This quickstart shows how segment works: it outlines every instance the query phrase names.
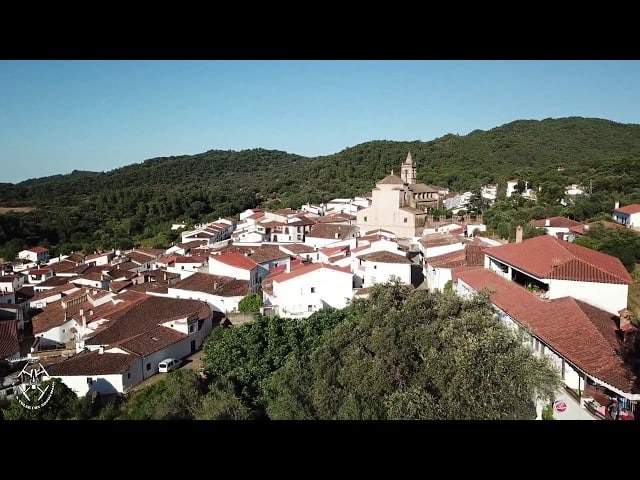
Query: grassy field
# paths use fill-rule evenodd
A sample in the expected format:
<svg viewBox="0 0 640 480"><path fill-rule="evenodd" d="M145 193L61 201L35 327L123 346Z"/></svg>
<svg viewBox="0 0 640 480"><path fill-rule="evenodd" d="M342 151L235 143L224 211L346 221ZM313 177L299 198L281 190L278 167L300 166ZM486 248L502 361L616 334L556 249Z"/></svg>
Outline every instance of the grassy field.
<svg viewBox="0 0 640 480"><path fill-rule="evenodd" d="M0 214L13 213L11 212L23 213L27 213L32 211L36 209L33 207L0 207Z"/></svg>
<svg viewBox="0 0 640 480"><path fill-rule="evenodd" d="M635 269L632 275L634 282L630 285L629 292L628 307L634 314L636 318L636 321L640 321L640 264L637 264Z"/></svg>

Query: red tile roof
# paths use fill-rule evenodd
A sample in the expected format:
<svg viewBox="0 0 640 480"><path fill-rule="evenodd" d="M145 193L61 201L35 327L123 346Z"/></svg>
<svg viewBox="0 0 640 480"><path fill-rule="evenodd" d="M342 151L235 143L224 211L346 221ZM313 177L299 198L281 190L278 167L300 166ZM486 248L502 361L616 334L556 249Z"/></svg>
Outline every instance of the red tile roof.
<svg viewBox="0 0 640 480"><path fill-rule="evenodd" d="M46 367L47 373L51 376L78 376L120 374L126 372L133 364L138 357L131 354L106 352L102 354L97 351L85 352L73 356L60 362L54 363Z"/></svg>
<svg viewBox="0 0 640 480"><path fill-rule="evenodd" d="M316 251L313 247L303 244L289 244L285 245L279 245L280 250L290 252L294 254L309 253L313 253Z"/></svg>
<svg viewBox="0 0 640 480"><path fill-rule="evenodd" d="M257 267L259 265L253 260L247 256L237 252L226 252L218 255L214 255L209 258L231 266L242 269L247 270L251 270Z"/></svg>
<svg viewBox="0 0 640 480"><path fill-rule="evenodd" d="M17 326L17 320L4 320L0 322L0 360L12 356L20 351Z"/></svg>
<svg viewBox="0 0 640 480"><path fill-rule="evenodd" d="M118 347L143 357L146 357L184 339L187 335L173 329L162 326L159 326L151 330L119 344Z"/></svg>
<svg viewBox="0 0 640 480"><path fill-rule="evenodd" d="M543 228L547 226L555 228L568 228L575 227L581 225L581 223L568 218L559 216L551 217L547 219L543 219L533 220L529 223L532 225L539 228ZM546 225L546 220L549 220L550 225Z"/></svg>
<svg viewBox="0 0 640 480"><path fill-rule="evenodd" d="M640 204L631 204L626 206L615 209L614 211L617 212L630 215L640 213Z"/></svg>
<svg viewBox="0 0 640 480"><path fill-rule="evenodd" d="M569 297L565 297L549 301L542 300L515 283L511 282L484 268L478 268L458 273L457 277L477 291L488 291L491 302L561 355L586 373L603 381L625 392L638 392L632 373L624 363L618 352L619 345L615 333L617 326L611 314Z"/></svg>
<svg viewBox="0 0 640 480"><path fill-rule="evenodd" d="M199 301L150 296L145 300L127 309L114 314L104 328L99 328L96 334L85 342L90 345L116 344L152 330L162 323L188 317L195 314L200 318L210 318L212 309L204 302Z"/></svg>
<svg viewBox="0 0 640 480"><path fill-rule="evenodd" d="M458 236L450 233L435 233L431 234L428 234L422 237L419 241L424 247L431 248L435 247L455 244L462 243L462 239Z"/></svg>
<svg viewBox="0 0 640 480"><path fill-rule="evenodd" d="M272 281L280 283L287 281L300 276L305 275L314 271L322 269L327 269L351 275L350 267L337 267L332 265L321 263L309 263L307 264L303 263L292 267L290 272L283 272L271 277Z"/></svg>
<svg viewBox="0 0 640 480"><path fill-rule="evenodd" d="M548 235L543 235L526 240L521 243L513 243L484 249L486 255L497 259L538 278L544 278L590 282L613 283L621 283L628 284L632 283L632 278L618 258L571 243L563 241Z"/></svg>
<svg viewBox="0 0 640 480"><path fill-rule="evenodd" d="M173 288L188 291L196 291L224 297L235 296L244 296L248 294L249 290L249 282L245 280L240 280L230 277L209 274L198 272L180 281L170 288Z"/></svg>
<svg viewBox="0 0 640 480"><path fill-rule="evenodd" d="M412 262L405 256L385 251L377 251L369 253L357 257L362 260L367 261L382 263L409 264Z"/></svg>
<svg viewBox="0 0 640 480"><path fill-rule="evenodd" d="M45 253L49 250L43 247L38 246L28 249L28 250L34 253Z"/></svg>
<svg viewBox="0 0 640 480"><path fill-rule="evenodd" d="M354 235L357 231L356 226L352 226L337 224L326 223L322 224L316 224L312 226L306 237L334 239L344 239Z"/></svg>

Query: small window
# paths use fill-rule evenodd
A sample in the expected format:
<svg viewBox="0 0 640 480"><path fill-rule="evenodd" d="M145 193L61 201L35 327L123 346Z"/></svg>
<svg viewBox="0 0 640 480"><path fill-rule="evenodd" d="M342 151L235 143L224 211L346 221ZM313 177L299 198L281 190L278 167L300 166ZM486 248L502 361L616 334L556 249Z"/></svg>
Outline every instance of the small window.
<svg viewBox="0 0 640 480"><path fill-rule="evenodd" d="M189 330L190 333L194 332L195 328L195 325L191 324L193 325L190 325Z"/></svg>
<svg viewBox="0 0 640 480"><path fill-rule="evenodd" d="M313 307L312 305L308 305L308 311L311 312L313 308Z"/></svg>
<svg viewBox="0 0 640 480"><path fill-rule="evenodd" d="M315 293L315 287L311 287L311 293Z"/></svg>
<svg viewBox="0 0 640 480"><path fill-rule="evenodd" d="M374 265L373 268L376 269L377 269L377 265Z"/></svg>
<svg viewBox="0 0 640 480"><path fill-rule="evenodd" d="M406 217L403 219L404 223L407 223L407 218Z"/></svg>
<svg viewBox="0 0 640 480"><path fill-rule="evenodd" d="M93 379L89 377L87 379L87 383L88 385L92 385L93 381Z"/></svg>
<svg viewBox="0 0 640 480"><path fill-rule="evenodd" d="M128 371L127 375L127 379L130 379L131 377L131 375Z"/></svg>
<svg viewBox="0 0 640 480"><path fill-rule="evenodd" d="M148 363L146 365L146 369L148 372L151 368L151 365L152 364Z"/></svg>
<svg viewBox="0 0 640 480"><path fill-rule="evenodd" d="M364 218L364 222L367 222L367 218L366 215Z"/></svg>

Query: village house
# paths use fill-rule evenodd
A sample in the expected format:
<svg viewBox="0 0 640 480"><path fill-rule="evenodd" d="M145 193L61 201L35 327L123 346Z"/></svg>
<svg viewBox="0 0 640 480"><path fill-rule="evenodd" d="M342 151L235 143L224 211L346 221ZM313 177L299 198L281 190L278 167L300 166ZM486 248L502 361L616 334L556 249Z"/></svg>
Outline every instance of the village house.
<svg viewBox="0 0 640 480"><path fill-rule="evenodd" d="M240 280L245 280L249 282L249 288L252 292L257 290L263 277L267 275L268 271L248 256L237 252L232 251L216 255L212 255L209 259L209 273L217 276L234 278Z"/></svg>
<svg viewBox="0 0 640 480"><path fill-rule="evenodd" d="M249 280L240 280L232 277L216 275L205 273L194 273L194 274L168 287L167 296L171 298L198 300L203 301L210 305L214 311L220 312L225 314L238 311L238 304L244 297L250 293Z"/></svg>
<svg viewBox="0 0 640 480"><path fill-rule="evenodd" d="M565 217L557 216L543 219L533 220L529 223L535 227L544 229L547 235L553 236L563 240L569 240L573 236L570 229L580 226L581 223Z"/></svg>
<svg viewBox="0 0 640 480"><path fill-rule="evenodd" d="M464 297L486 291L500 319L508 326L523 333L525 341L536 355L548 357L557 368L566 388L578 402L579 406L584 407L600 418L604 418L606 405L612 399L617 400L622 411L633 418L639 415L640 390L633 372L620 356L621 342L625 335L634 328L626 316L620 317L569 296L547 300L542 299L514 282L509 281L495 272L481 267L455 273L457 293Z"/></svg>
<svg viewBox="0 0 640 480"><path fill-rule="evenodd" d="M53 277L53 271L49 268L35 268L27 271L27 282L32 285L36 285L45 281Z"/></svg>
<svg viewBox="0 0 640 480"><path fill-rule="evenodd" d="M200 349L213 324L212 310L205 302L154 297L148 297L142 301L119 312L82 340L86 350L65 360L48 366L47 371L51 377L58 378L79 396L84 396L92 390L102 394L125 393L133 386L158 372L158 363L167 358L182 359Z"/></svg>
<svg viewBox="0 0 640 480"><path fill-rule="evenodd" d="M49 252L47 248L37 246L32 248L21 251L17 254L19 259L24 260L38 264L42 263L46 263L49 259Z"/></svg>
<svg viewBox="0 0 640 480"><path fill-rule="evenodd" d="M460 235L456 235L449 233L433 233L421 237L418 242L421 254L424 258L435 257L459 250L464 249L463 239Z"/></svg>
<svg viewBox="0 0 640 480"><path fill-rule="evenodd" d="M93 254L87 255L84 259L84 263L94 266L100 266L109 265L111 261L115 256L115 251L108 252L97 252Z"/></svg>
<svg viewBox="0 0 640 480"><path fill-rule="evenodd" d="M24 283L24 277L20 275L4 275L0 277L0 303L7 303L11 304L16 302L16 293L19 289L23 287Z"/></svg>
<svg viewBox="0 0 640 480"><path fill-rule="evenodd" d="M181 243L185 243L197 240L206 240L210 245L226 239L230 237L235 227L234 222L228 219L220 218L217 221L203 224L196 225L193 230L181 232Z"/></svg>
<svg viewBox="0 0 640 480"><path fill-rule="evenodd" d="M304 243L310 247L319 249L321 248L343 240L354 238L358 235L358 228L354 226L327 223L315 224L306 236Z"/></svg>
<svg viewBox="0 0 640 480"><path fill-rule="evenodd" d="M319 261L319 253L317 249L308 245L304 244L286 244L279 246L280 250L291 257L294 257L312 262L316 262Z"/></svg>
<svg viewBox="0 0 640 480"><path fill-rule="evenodd" d="M615 315L627 308L628 288L632 278L618 258L571 243L559 240L555 237L545 235L518 242L490 248L485 250L485 267L503 277L538 292L544 298L552 299L571 296Z"/></svg>
<svg viewBox="0 0 640 480"><path fill-rule="evenodd" d="M466 244L464 249L454 251L440 255L423 259L424 267L423 274L428 290L433 291L443 291L448 283L453 281L453 274L454 270L458 272L484 265L484 254L483 249L486 248L479 244Z"/></svg>
<svg viewBox="0 0 640 480"><path fill-rule="evenodd" d="M358 264L354 271L354 283L357 288L366 288L381 283L385 283L393 280L397 280L404 284L411 285L412 283L411 261L402 252L394 253L386 251L374 251L374 252L358 255L357 260Z"/></svg>
<svg viewBox="0 0 640 480"><path fill-rule="evenodd" d="M353 276L349 268L343 268L321 263L296 263L283 267L278 267L265 280L263 285L264 309L265 313L278 315L287 318L306 318L315 312L324 308L345 308L352 297Z"/></svg>
<svg viewBox="0 0 640 480"><path fill-rule="evenodd" d="M619 202L615 202L614 210L612 217L614 221L625 226L629 228L640 229L640 204L632 204L622 207L621 208Z"/></svg>

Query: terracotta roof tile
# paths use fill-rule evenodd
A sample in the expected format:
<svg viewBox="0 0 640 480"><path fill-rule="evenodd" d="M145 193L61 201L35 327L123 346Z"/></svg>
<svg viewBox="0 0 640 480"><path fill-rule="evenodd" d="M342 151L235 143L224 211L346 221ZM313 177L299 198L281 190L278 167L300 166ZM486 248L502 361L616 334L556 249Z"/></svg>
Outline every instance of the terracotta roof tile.
<svg viewBox="0 0 640 480"><path fill-rule="evenodd" d="M615 209L614 211L617 212L630 215L640 213L640 204L631 204L626 206Z"/></svg>
<svg viewBox="0 0 640 480"><path fill-rule="evenodd" d="M249 282L245 280L240 280L230 277L201 273L198 272L180 281L170 288L172 288L189 291L196 291L225 297L234 296L246 296L249 292Z"/></svg>
<svg viewBox="0 0 640 480"><path fill-rule="evenodd" d="M405 256L385 251L377 251L359 256L358 257L359 259L367 261L382 263L411 264L411 261Z"/></svg>
<svg viewBox="0 0 640 480"><path fill-rule="evenodd" d="M173 329L162 326L159 326L119 344L119 347L138 355L145 357L150 355L184 339L187 335Z"/></svg>
<svg viewBox="0 0 640 480"><path fill-rule="evenodd" d="M215 260L228 265L238 268L246 270L251 270L257 267L259 265L249 257L240 253L231 251L233 252L227 252L217 255L210 256L211 260Z"/></svg>
<svg viewBox="0 0 640 480"><path fill-rule="evenodd" d="M533 220L529 223L532 225L539 228L543 228L547 226L555 228L568 228L575 227L581 225L581 223L568 218L559 216L557 216L544 219ZM550 225L546 225L546 220L549 220Z"/></svg>
<svg viewBox="0 0 640 480"><path fill-rule="evenodd" d="M512 243L485 249L485 254L507 263L536 277L589 282L616 283L631 283L632 279L618 258L568 242L563 241L548 235L543 235L526 240L521 243Z"/></svg>
<svg viewBox="0 0 640 480"><path fill-rule="evenodd" d="M120 374L125 372L132 366L134 361L138 358L134 355L130 354L107 352L101 354L97 351L86 352L80 353L60 362L54 363L46 367L47 373L52 376L70 376L99 375Z"/></svg>
<svg viewBox="0 0 640 480"><path fill-rule="evenodd" d="M478 268L458 273L457 278L463 281L477 291L487 291L493 304L499 308L569 361L585 372L625 392L638 392L633 376L619 354L615 331L617 327L614 318L608 313L569 297L565 297L549 301L542 300L515 283L511 282L484 268Z"/></svg>
<svg viewBox="0 0 640 480"><path fill-rule="evenodd" d="M16 320L4 320L0 322L0 360L11 356L20 352L20 347Z"/></svg>

